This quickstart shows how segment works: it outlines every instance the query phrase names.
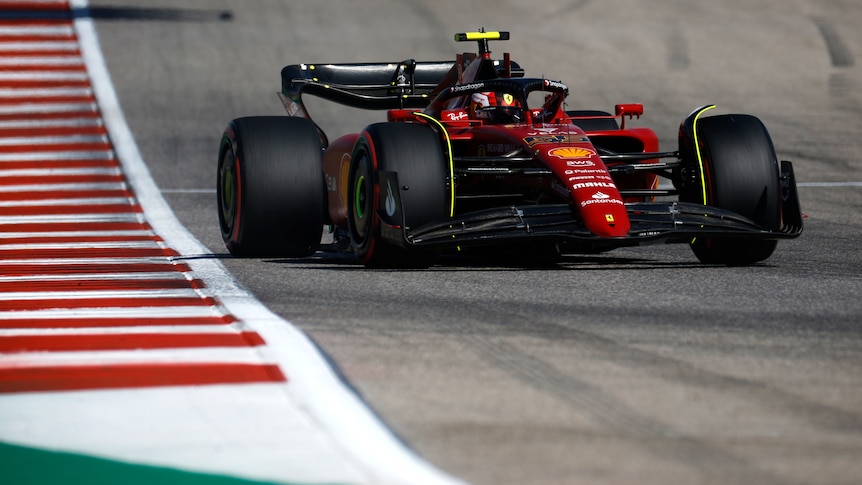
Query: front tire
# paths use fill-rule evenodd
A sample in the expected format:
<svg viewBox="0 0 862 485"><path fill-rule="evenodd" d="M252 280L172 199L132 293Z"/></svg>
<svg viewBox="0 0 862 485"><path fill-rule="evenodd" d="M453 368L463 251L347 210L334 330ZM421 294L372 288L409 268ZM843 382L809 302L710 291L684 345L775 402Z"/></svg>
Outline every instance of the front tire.
<svg viewBox="0 0 862 485"><path fill-rule="evenodd" d="M381 234L380 202L381 198L380 173L385 171L397 173L398 186L396 190L401 201L404 223L408 228L443 219L446 215L446 173L442 148L437 134L429 127L417 124L395 123L379 123L368 126L357 140L351 157L348 194L348 225L352 246L361 263L370 267L392 267L425 268L432 263L435 255L431 252L399 245L385 240Z"/></svg>
<svg viewBox="0 0 862 485"><path fill-rule="evenodd" d="M772 141L765 127L759 119L749 115L724 115L701 119L697 128L703 165L702 189L699 202L731 211L750 219L765 229L775 231L780 229L781 217L780 170ZM709 264L748 265L770 258L776 247L778 241L761 239L708 237L695 239L690 245L699 261Z"/></svg>
<svg viewBox="0 0 862 485"><path fill-rule="evenodd" d="M274 117L249 117L232 120L225 130L220 143L217 182L218 213L222 237L228 250L236 257L304 257L312 254L319 245L325 216L325 198L320 143L316 128L311 121L300 118Z"/></svg>

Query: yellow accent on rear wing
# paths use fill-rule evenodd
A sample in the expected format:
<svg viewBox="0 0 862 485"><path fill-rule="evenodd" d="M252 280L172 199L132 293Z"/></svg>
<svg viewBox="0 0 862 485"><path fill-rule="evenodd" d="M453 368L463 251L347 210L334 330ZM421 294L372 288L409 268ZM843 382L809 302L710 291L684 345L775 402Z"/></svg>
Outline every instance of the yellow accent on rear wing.
<svg viewBox="0 0 862 485"><path fill-rule="evenodd" d="M505 31L494 31L492 32L476 32L456 33L453 39L457 42L485 40L509 40L509 32Z"/></svg>

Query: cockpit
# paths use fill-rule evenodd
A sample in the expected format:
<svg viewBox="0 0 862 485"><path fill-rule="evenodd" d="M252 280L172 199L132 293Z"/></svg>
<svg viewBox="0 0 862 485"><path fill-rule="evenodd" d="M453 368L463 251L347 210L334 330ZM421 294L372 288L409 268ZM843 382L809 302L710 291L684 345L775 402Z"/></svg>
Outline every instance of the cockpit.
<svg viewBox="0 0 862 485"><path fill-rule="evenodd" d="M560 82L543 79L515 78L499 78L465 84L456 84L439 93L424 113L439 119L442 113L456 111L466 113L471 121L483 124L549 123L566 117L562 110L563 102L568 92L567 86Z"/></svg>

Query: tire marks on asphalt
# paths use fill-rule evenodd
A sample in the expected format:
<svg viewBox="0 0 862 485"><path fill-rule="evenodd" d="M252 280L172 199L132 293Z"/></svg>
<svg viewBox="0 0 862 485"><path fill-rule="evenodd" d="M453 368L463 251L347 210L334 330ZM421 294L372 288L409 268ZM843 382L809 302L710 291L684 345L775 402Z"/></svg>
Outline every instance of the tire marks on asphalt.
<svg viewBox="0 0 862 485"><path fill-rule="evenodd" d="M835 26L830 19L823 17L816 16L811 19L819 31L826 45L830 58L832 67L843 68L854 66L854 58L849 47L845 42Z"/></svg>
<svg viewBox="0 0 862 485"><path fill-rule="evenodd" d="M752 481L759 483L787 483L786 479L773 474L732 451L710 443L694 434L687 433L624 402L600 386L529 351L514 345L496 328L480 333L464 333L464 343L485 361L523 383L570 406L600 425L611 436L618 434L638 438L651 445L646 452L658 458L689 466L714 479L727 482ZM755 381L714 372L690 365L680 360L622 343L590 331L574 328L570 324L536 320L540 312L497 306L476 311L499 314L501 321L516 319L530 320L535 337L570 341L574 353L579 348L599 359L640 370L653 377L671 382L682 382L694 389L709 392L720 389L729 396L734 396L833 433L843 433L849 436L858 434L862 428L862 418L859 414L813 401L784 390ZM705 315L692 320L708 319ZM608 313L607 318L613 320L613 315Z"/></svg>
<svg viewBox="0 0 862 485"><path fill-rule="evenodd" d="M599 387L565 372L529 352L524 352L500 339L491 340L482 336L471 336L468 343L485 360L533 388L556 398L589 417L591 421L599 424L611 436L616 435L633 436L651 445L644 450L659 459L672 461L696 469L701 474L713 480L734 483L751 480L761 484L787 484L786 480L762 470L744 458L737 456L690 435L685 435L672 427L648 416L611 396Z"/></svg>
<svg viewBox="0 0 862 485"><path fill-rule="evenodd" d="M667 51L667 57L666 64L669 70L674 71L682 71L690 67L689 43L682 25L676 19L669 19L665 21L665 40Z"/></svg>
<svg viewBox="0 0 862 485"><path fill-rule="evenodd" d="M828 79L828 90L834 106L841 110L849 112L859 120L858 112L862 107L862 100L859 96L859 87L855 79L848 74L848 70L855 65L855 58L848 44L840 33L838 27L829 19L825 17L813 16L811 20L817 28L828 52L833 70Z"/></svg>

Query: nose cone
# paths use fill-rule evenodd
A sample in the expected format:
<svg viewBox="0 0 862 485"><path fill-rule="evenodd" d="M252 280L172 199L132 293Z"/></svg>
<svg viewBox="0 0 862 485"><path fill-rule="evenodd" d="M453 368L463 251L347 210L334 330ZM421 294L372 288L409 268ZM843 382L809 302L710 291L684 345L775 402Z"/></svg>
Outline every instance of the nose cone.
<svg viewBox="0 0 862 485"><path fill-rule="evenodd" d="M585 225L591 232L600 237L622 237L628 234L630 227L630 220L620 195L616 187L603 187L592 190L582 189L580 194L573 193L574 201L578 206Z"/></svg>
<svg viewBox="0 0 862 485"><path fill-rule="evenodd" d="M543 154L547 165L567 187L570 191L572 204L578 209L585 225L591 232L600 237L622 237L627 235L630 229L630 221L621 196L608 171L598 154L588 141L579 144L557 147L548 147Z"/></svg>

